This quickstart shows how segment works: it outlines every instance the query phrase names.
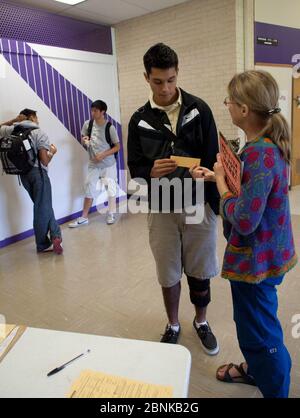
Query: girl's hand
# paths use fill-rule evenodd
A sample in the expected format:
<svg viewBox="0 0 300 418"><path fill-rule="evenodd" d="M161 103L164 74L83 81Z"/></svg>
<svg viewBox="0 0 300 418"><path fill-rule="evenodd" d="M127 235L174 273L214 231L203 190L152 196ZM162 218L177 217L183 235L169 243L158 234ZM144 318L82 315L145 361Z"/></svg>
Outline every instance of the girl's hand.
<svg viewBox="0 0 300 418"><path fill-rule="evenodd" d="M220 154L218 152L217 157L217 161L214 165L214 172L216 177L221 177L225 178L225 173L221 158Z"/></svg>
<svg viewBox="0 0 300 418"><path fill-rule="evenodd" d="M203 181L211 181L215 182L215 173L207 168L205 167L194 165L196 166L191 167L191 168L189 171L193 179L202 178L205 180Z"/></svg>

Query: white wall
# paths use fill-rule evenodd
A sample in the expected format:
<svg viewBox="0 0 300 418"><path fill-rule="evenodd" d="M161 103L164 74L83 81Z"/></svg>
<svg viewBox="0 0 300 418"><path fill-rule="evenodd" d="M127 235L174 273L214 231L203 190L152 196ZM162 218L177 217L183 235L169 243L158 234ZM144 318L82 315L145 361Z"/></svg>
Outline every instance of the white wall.
<svg viewBox="0 0 300 418"><path fill-rule="evenodd" d="M288 0L284 2L281 0L255 0L255 21L277 25L296 28L300 28L300 0ZM286 118L291 126L292 120L292 82L293 72L292 68L268 65L270 66L256 66L256 69L261 69L270 72L276 80L279 86L280 90L282 96L287 96L287 100L282 100L280 104L281 105L283 114Z"/></svg>
<svg viewBox="0 0 300 418"><path fill-rule="evenodd" d="M260 22L296 28L300 28L300 0L256 0L255 3L255 21Z"/></svg>
<svg viewBox="0 0 300 418"><path fill-rule="evenodd" d="M16 116L22 108L28 107L37 110L41 128L47 133L50 139L58 148L58 152L49 166L49 175L51 180L53 192L53 206L57 220L81 210L83 195L83 183L88 162L87 153L44 103L8 63L0 56L0 121L3 122ZM108 113L120 123L117 69L115 55L111 56L32 44L29 45L36 51L51 65L92 100L100 98L108 103ZM26 191L19 184L16 176L2 175L0 179L0 241L32 228L32 203Z"/></svg>
<svg viewBox="0 0 300 418"><path fill-rule="evenodd" d="M256 70L262 70L267 71L274 77L277 82L279 86L281 99L278 105L282 108L282 112L291 127L292 111L292 79L293 69L288 67L266 66L256 66ZM283 96L287 96L285 101Z"/></svg>

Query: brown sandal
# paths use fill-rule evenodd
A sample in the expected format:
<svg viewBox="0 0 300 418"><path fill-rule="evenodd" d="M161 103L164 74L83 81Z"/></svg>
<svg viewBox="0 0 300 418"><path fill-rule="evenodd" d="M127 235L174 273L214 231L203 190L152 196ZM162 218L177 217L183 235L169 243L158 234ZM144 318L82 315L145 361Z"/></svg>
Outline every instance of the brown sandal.
<svg viewBox="0 0 300 418"><path fill-rule="evenodd" d="M217 380L228 383L240 383L249 385L254 386L256 386L255 382L253 377L245 372L243 368L243 362L239 365L238 365L231 363L230 364L226 364L221 366L217 369L216 376ZM229 372L231 368L235 368L240 374L240 376L232 377ZM226 367L227 366L223 377L221 378L218 373L222 368Z"/></svg>

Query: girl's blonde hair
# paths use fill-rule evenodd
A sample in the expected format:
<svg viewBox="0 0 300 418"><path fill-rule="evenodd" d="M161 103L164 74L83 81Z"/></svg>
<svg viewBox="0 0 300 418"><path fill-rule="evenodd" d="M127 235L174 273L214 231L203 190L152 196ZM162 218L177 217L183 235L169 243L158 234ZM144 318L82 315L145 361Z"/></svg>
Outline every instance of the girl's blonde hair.
<svg viewBox="0 0 300 418"><path fill-rule="evenodd" d="M285 118L281 115L278 107L279 93L279 89L276 81L268 72L251 70L235 75L229 84L228 91L230 99L240 105L244 104L248 106L250 110L256 114L265 126L262 130L259 135L269 137L280 149L285 160L289 163L291 156L291 142L289 126Z"/></svg>

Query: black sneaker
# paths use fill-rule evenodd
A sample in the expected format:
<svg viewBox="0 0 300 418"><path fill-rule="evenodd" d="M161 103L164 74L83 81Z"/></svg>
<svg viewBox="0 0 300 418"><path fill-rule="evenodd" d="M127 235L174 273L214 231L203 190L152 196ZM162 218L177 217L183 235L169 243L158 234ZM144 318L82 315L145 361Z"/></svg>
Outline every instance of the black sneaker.
<svg viewBox="0 0 300 418"><path fill-rule="evenodd" d="M218 354L219 350L219 348L217 340L212 331L208 323L197 328L195 323L196 319L196 317L193 322L193 325L196 330L202 344L203 350L209 355L214 355Z"/></svg>
<svg viewBox="0 0 300 418"><path fill-rule="evenodd" d="M180 333L180 325L178 331L173 330L169 324L167 324L164 334L163 334L161 339L160 342L165 343L176 344Z"/></svg>

